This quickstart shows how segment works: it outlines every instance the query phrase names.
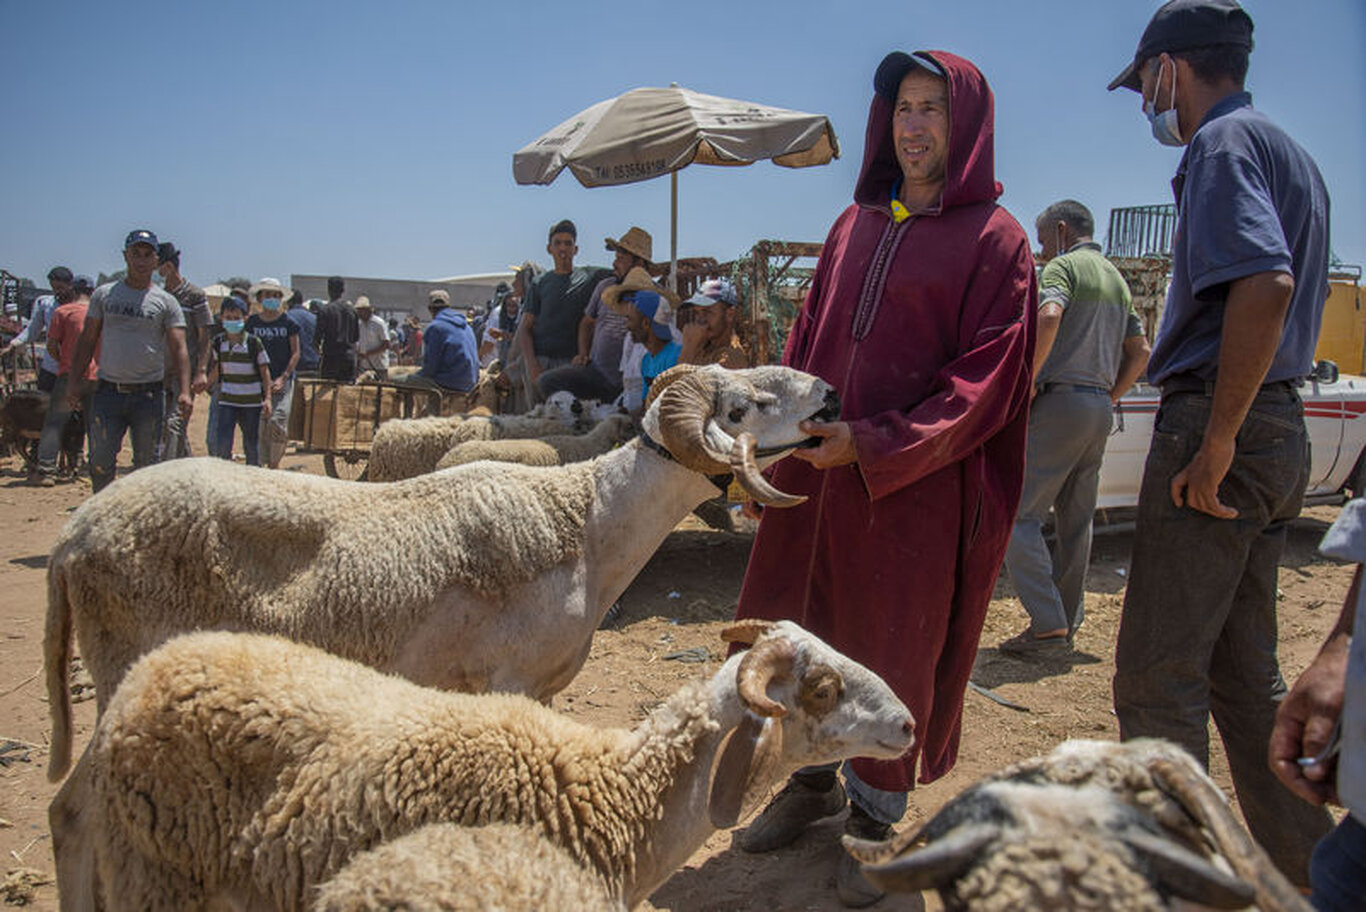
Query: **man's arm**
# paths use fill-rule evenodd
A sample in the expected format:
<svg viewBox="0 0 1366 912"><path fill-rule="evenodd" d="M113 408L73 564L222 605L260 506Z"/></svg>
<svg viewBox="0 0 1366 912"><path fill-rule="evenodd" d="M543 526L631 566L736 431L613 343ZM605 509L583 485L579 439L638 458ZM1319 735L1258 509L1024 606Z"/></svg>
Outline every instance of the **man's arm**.
<svg viewBox="0 0 1366 912"><path fill-rule="evenodd" d="M577 353L571 363L575 365L583 365L588 363L590 357L593 333L596 322L594 318L585 314L581 319L578 327L577 342Z"/></svg>
<svg viewBox="0 0 1366 912"><path fill-rule="evenodd" d="M515 341L523 356L525 370L533 383L537 380L542 372L539 362L534 351L533 331L536 320L536 315L531 313L523 313L517 332Z"/></svg>
<svg viewBox="0 0 1366 912"><path fill-rule="evenodd" d="M1146 368L1150 353L1150 347L1146 336L1142 335L1127 336L1123 344L1121 359L1115 382L1110 391L1111 404L1117 404L1120 400L1137 381Z"/></svg>
<svg viewBox="0 0 1366 912"><path fill-rule="evenodd" d="M1036 378L1047 359L1055 342L1064 310L1060 304L1050 301L1040 306L1036 313L1036 342L1031 375Z"/></svg>
<svg viewBox="0 0 1366 912"><path fill-rule="evenodd" d="M90 361L99 338L102 326L102 319L88 314L77 342L70 377L83 378L87 373ZM68 403L73 410L80 407L81 383L71 381L68 385Z"/></svg>
<svg viewBox="0 0 1366 912"><path fill-rule="evenodd" d="M193 394L190 384L190 368L184 326L166 328L166 340L172 355L179 383L178 407L184 421L189 421L193 408Z"/></svg>
<svg viewBox="0 0 1366 912"><path fill-rule="evenodd" d="M1175 506L1188 506L1219 518L1232 519L1239 513L1218 500L1218 488L1233 462L1237 434L1275 356L1294 287L1294 279L1284 272L1262 272L1231 282L1222 325L1218 370L1211 412L1199 450L1189 464L1170 480L1170 494Z"/></svg>
<svg viewBox="0 0 1366 912"><path fill-rule="evenodd" d="M1334 798L1335 763L1300 766L1297 758L1315 756L1325 747L1342 711L1349 652L1359 591L1362 581L1362 569L1359 565L1337 622L1315 659L1299 678L1278 708L1268 750L1268 760L1273 771L1286 787L1311 804L1319 805Z"/></svg>

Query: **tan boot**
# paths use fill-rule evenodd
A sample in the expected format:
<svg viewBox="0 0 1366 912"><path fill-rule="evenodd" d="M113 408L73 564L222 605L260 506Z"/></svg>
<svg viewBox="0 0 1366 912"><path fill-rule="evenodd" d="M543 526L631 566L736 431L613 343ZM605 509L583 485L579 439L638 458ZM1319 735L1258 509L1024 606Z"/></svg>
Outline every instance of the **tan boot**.
<svg viewBox="0 0 1366 912"><path fill-rule="evenodd" d="M845 807L846 797L843 787L837 780L831 789L824 791L815 790L794 779L781 790L748 828L737 836L736 842L745 852L764 853L789 845L798 838L809 824L838 813Z"/></svg>

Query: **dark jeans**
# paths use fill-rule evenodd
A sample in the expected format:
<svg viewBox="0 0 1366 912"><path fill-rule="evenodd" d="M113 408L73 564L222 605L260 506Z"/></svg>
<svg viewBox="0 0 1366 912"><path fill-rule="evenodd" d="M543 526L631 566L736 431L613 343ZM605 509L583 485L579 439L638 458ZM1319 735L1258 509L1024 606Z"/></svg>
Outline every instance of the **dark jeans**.
<svg viewBox="0 0 1366 912"><path fill-rule="evenodd" d="M165 408L162 437L159 443L157 462L193 456L188 439L187 422L182 418L178 403L178 381L168 382L165 392Z"/></svg>
<svg viewBox="0 0 1366 912"><path fill-rule="evenodd" d="M1366 826L1349 815L1326 837L1316 846L1311 862L1310 875L1313 891L1309 901L1318 912L1352 912L1366 907Z"/></svg>
<svg viewBox="0 0 1366 912"><path fill-rule="evenodd" d="M623 391L619 384L615 385L593 363L583 365L571 365L548 370L541 374L538 384L541 395L547 398L559 391L566 390L581 399L610 403Z"/></svg>
<svg viewBox="0 0 1366 912"><path fill-rule="evenodd" d="M1221 501L1239 511L1239 517L1225 521L1171 502L1169 480L1189 463L1199 448L1213 401L1205 391L1163 394L1141 486L1130 573L1117 645L1114 699L1122 738L1159 737L1177 743L1208 767L1208 720L1212 715L1225 747L1236 792L1250 831L1293 884L1307 886L1312 846L1333 827L1329 813L1305 803L1282 786L1268 767L1267 752L1276 709L1286 690L1278 667L1276 600L1278 564L1284 547L1287 523L1299 514L1309 470L1309 447L1299 395L1286 386L1272 386L1258 394L1237 436L1235 459L1219 490Z"/></svg>
<svg viewBox="0 0 1366 912"><path fill-rule="evenodd" d="M126 432L130 436L133 453L134 470L154 463L162 425L164 391L160 384L135 391L121 392L113 385L101 380L92 396L88 427L91 443L91 471L92 489L96 494L114 480L117 458Z"/></svg>
<svg viewBox="0 0 1366 912"><path fill-rule="evenodd" d="M40 367L38 371L36 384L39 391L52 393L55 387L58 377L58 375Z"/></svg>
<svg viewBox="0 0 1366 912"><path fill-rule="evenodd" d="M41 434L38 450L38 471L45 475L56 475L63 433L73 413L67 403L69 376L59 376L51 391L49 404ZM90 412L91 393L87 385L82 397L81 412L84 420L88 420Z"/></svg>
<svg viewBox="0 0 1366 912"><path fill-rule="evenodd" d="M220 402L216 411L216 427L214 455L227 460L232 460L235 428L241 427L246 464L253 466L260 466L259 440L260 430L261 407L230 406Z"/></svg>

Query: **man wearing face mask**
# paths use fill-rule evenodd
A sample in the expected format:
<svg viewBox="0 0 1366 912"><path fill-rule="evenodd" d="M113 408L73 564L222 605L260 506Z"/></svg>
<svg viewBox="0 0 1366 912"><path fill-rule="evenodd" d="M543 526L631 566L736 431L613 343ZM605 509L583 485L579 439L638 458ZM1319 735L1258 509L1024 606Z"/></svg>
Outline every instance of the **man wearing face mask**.
<svg viewBox="0 0 1366 912"><path fill-rule="evenodd" d="M1212 713L1227 752L1232 778L1249 829L1293 883L1305 886L1311 848L1333 825L1329 813L1298 801L1273 775L1266 759L1277 706L1286 691L1277 662L1276 578L1288 522L1299 513L1308 473L1308 444L1298 387L1310 371L1327 288L1329 199L1317 166L1302 147L1253 106L1243 86L1252 44L1253 21L1234 0L1172 0L1154 14L1128 67L1109 85L1139 91L1157 141L1186 148L1173 183L1178 211L1169 294L1149 365L1149 379L1163 391L1141 489L1131 566L1116 654L1115 703L1122 738L1163 737L1182 745L1207 765L1209 717Z"/></svg>

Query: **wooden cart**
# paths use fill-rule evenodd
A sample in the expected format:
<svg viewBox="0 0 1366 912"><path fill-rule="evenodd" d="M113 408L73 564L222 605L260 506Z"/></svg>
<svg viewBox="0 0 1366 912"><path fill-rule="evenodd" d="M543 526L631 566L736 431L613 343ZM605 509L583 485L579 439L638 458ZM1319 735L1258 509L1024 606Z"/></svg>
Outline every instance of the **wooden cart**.
<svg viewBox="0 0 1366 912"><path fill-rule="evenodd" d="M382 382L351 383L305 378L296 382L290 418L289 437L301 451L322 453L326 473L331 477L352 480L365 480L371 445L378 426L389 419L438 415L452 416L466 412L472 405L473 394L419 389Z"/></svg>

